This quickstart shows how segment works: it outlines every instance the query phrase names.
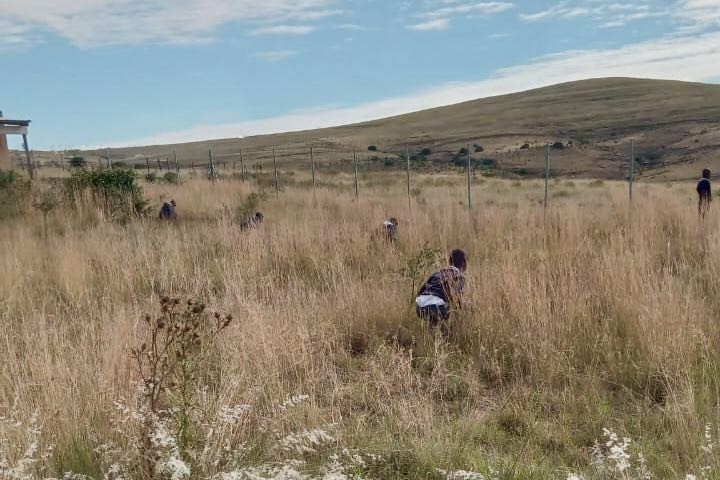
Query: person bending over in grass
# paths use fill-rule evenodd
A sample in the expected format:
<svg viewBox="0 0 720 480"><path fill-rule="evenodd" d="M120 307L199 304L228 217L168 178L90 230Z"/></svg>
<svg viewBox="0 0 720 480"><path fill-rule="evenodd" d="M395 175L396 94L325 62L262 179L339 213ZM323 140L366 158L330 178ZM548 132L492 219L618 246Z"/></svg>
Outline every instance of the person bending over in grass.
<svg viewBox="0 0 720 480"><path fill-rule="evenodd" d="M385 240L390 243L394 243L397 237L398 229L398 222L396 218L392 217L383 222L383 232Z"/></svg>
<svg viewBox="0 0 720 480"><path fill-rule="evenodd" d="M166 221L177 220L176 210L175 212L176 207L176 203L174 199L169 202L165 202L162 206L159 214L159 218Z"/></svg>
<svg viewBox="0 0 720 480"><path fill-rule="evenodd" d="M711 171L707 168L702 171L702 176L697 185L698 201L698 212L700 217L704 219L708 211L709 211L712 199L710 176L711 178Z"/></svg>
<svg viewBox="0 0 720 480"><path fill-rule="evenodd" d="M243 221L240 226L241 230L245 231L246 230L259 228L259 226L263 223L264 219L264 215L260 212L256 212L254 216L250 216Z"/></svg>
<svg viewBox="0 0 720 480"><path fill-rule="evenodd" d="M451 252L448 266L432 274L421 287L416 298L416 310L418 317L427 322L432 330L439 328L443 335L447 337L448 333L446 322L450 315L451 310L462 308L462 300L465 284L465 272L467 268L467 256L463 251L455 249Z"/></svg>

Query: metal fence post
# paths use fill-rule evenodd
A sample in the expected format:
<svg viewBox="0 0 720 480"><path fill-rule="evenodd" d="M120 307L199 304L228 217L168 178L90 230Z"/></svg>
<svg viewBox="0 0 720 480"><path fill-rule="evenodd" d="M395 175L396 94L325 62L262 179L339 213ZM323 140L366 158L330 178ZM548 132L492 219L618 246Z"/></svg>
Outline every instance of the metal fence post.
<svg viewBox="0 0 720 480"><path fill-rule="evenodd" d="M471 193L471 163L470 146L468 143L467 150L467 194L468 210L470 215L472 210Z"/></svg>
<svg viewBox="0 0 720 480"><path fill-rule="evenodd" d="M549 141L546 141L546 148L545 171L545 175L544 198L544 209L546 212L548 205L548 188L550 169L550 146Z"/></svg>
<svg viewBox="0 0 720 480"><path fill-rule="evenodd" d="M633 198L633 191L634 173L635 153L635 148L634 139L632 139L631 142L630 170L629 181L629 199L632 204Z"/></svg>
<svg viewBox="0 0 720 480"><path fill-rule="evenodd" d="M411 190L410 167L410 160L409 147L410 146L406 145L406 149L407 171L407 184L408 206L408 210L410 213L411 207Z"/></svg>
<svg viewBox="0 0 720 480"><path fill-rule="evenodd" d="M242 147L240 147L240 159L241 175L241 179L244 184L245 181L245 176L244 161Z"/></svg>
<svg viewBox="0 0 720 480"><path fill-rule="evenodd" d="M180 168L178 160L177 152L174 149L173 151L174 161L176 170L176 174L178 175L179 178L180 172Z"/></svg>
<svg viewBox="0 0 720 480"><path fill-rule="evenodd" d="M316 189L316 170L314 158L314 149L312 145L310 148L311 170L312 168L312 180L313 190L315 193Z"/></svg>
<svg viewBox="0 0 720 480"><path fill-rule="evenodd" d="M358 174L356 151L354 147L353 150L353 157L354 169L355 191L355 199L358 200L359 198Z"/></svg>
<svg viewBox="0 0 720 480"><path fill-rule="evenodd" d="M145 159L146 161L147 172L149 175L151 171L150 168L149 158L146 155Z"/></svg>
<svg viewBox="0 0 720 480"><path fill-rule="evenodd" d="M276 196L277 198L279 195L278 172L277 168L276 149L274 145L273 147L273 153L274 175L274 180L275 184Z"/></svg>

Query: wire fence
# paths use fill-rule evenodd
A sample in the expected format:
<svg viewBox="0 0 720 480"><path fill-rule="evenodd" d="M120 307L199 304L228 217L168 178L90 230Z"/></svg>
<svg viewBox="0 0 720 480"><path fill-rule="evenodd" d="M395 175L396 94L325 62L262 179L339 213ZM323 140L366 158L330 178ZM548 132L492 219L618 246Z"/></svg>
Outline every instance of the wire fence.
<svg viewBox="0 0 720 480"><path fill-rule="evenodd" d="M637 157L635 141L623 142L617 141L576 144L572 142L547 142L525 143L512 150L487 152L481 144L469 142L459 148L457 144L409 143L403 147L383 148L373 145L361 149L330 144L261 147L252 149L226 145L208 149L204 155L193 152L182 155L173 150L147 155L138 154L130 157L113 156L111 150L95 151L94 157L84 152L58 152L40 161L33 161L34 168L54 167L70 170L87 166L98 166L112 168L131 168L143 173L149 180L176 175L175 180L187 173L203 176L214 182L230 177L244 181L261 180L278 195L287 182L290 172L306 171L310 175L309 187L315 189L324 186L323 177L344 174L349 177L353 194L357 200L362 195L361 179L367 173L405 170L408 206L412 200L414 176L423 173L445 171L463 171L467 180L467 207L473 210L472 190L473 180L477 175L543 178L545 183L543 206L548 207L549 179L576 176L583 171L576 164L578 158L592 149L596 153L601 152L604 161L597 167L605 170L607 176L625 178L628 182L628 195L631 202L634 182L638 169L658 167L658 157L645 153ZM555 157L561 165L555 165ZM19 167L26 168L22 162Z"/></svg>

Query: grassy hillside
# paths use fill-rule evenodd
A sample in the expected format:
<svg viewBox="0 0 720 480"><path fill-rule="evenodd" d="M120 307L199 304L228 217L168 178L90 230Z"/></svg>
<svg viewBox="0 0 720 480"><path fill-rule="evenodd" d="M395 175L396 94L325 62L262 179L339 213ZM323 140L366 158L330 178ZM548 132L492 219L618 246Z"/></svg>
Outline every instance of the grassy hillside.
<svg viewBox="0 0 720 480"><path fill-rule="evenodd" d="M408 144L417 169L445 168L455 160L460 165L463 157L458 158L459 150L470 143L473 157L489 174L533 176L543 171L545 141L562 142L565 148L553 150L553 173L557 175L621 178L625 175L630 151L630 139L636 139L639 173L647 178L674 179L695 178L698 170L707 165L720 170L720 157L714 154L720 145L720 86L684 82L614 78L567 83L520 93L483 99L360 124L300 132L164 146L154 146L110 150L110 158L144 162L144 156L169 156L174 149L184 164L207 162L209 148L213 148L218 161L237 161L239 157L223 156L243 150L247 155L246 164L269 166L272 161L271 148L277 145L281 167L308 166L308 148L313 144L322 168L349 168L353 146L359 153L360 159L377 168L402 168L401 159ZM95 159L106 153L95 151L79 153L89 159ZM367 146L377 146L377 151L369 152Z"/></svg>

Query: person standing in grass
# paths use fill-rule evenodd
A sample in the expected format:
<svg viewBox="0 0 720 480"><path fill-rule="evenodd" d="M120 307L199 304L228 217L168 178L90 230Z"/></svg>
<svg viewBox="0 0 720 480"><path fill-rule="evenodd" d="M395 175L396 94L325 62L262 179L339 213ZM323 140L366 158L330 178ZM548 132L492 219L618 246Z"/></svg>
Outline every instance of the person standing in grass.
<svg viewBox="0 0 720 480"><path fill-rule="evenodd" d="M710 208L712 197L710 176L711 178L711 170L707 168L703 170L701 179L699 181L696 189L698 194L698 212L700 217L704 219Z"/></svg>
<svg viewBox="0 0 720 480"><path fill-rule="evenodd" d="M444 337L448 335L447 322L452 310L462 308L462 300L465 284L465 272L467 268L467 257L464 251L457 249L451 252L448 266L432 274L420 288L416 300L416 310L418 317L427 322L432 330L440 329Z"/></svg>

